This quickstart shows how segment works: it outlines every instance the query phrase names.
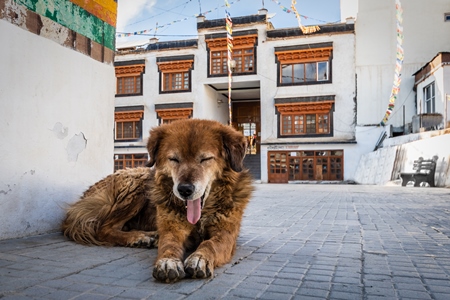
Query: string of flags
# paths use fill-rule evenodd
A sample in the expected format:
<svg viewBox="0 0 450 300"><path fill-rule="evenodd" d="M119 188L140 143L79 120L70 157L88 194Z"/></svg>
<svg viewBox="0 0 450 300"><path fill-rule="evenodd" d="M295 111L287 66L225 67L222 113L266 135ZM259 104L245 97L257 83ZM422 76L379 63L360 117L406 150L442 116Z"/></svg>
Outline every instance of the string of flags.
<svg viewBox="0 0 450 300"><path fill-rule="evenodd" d="M232 25L232 21L231 16L227 9L225 9L226 19L227 42L227 55L228 77L228 99L229 121L229 125L233 124L232 123L232 105L231 101L232 79L232 56L233 48ZM225 5L228 9L230 7L230 3L226 0L225 1Z"/></svg>
<svg viewBox="0 0 450 300"><path fill-rule="evenodd" d="M310 26L305 27L307 26L302 25L301 21L301 17L297 10L295 6L297 2L296 0L292 0L291 4L291 8L297 19L299 27L301 30L303 34L308 34L316 32L320 30L320 27L316 25Z"/></svg>
<svg viewBox="0 0 450 300"><path fill-rule="evenodd" d="M391 114L395 106L395 102L398 94L400 90L401 76L401 71L403 63L404 57L404 51L402 46L403 42L403 28L402 24L403 20L403 11L401 5L400 0L395 0L396 10L396 25L397 39L396 37L397 42L396 63L395 68L394 81L392 89L389 100L389 104L384 117L380 123L380 125L384 126L386 125Z"/></svg>
<svg viewBox="0 0 450 300"><path fill-rule="evenodd" d="M116 33L116 37L120 38L123 37L127 37L137 35L143 35L148 34L154 30L155 32L159 29L163 28L167 26L170 26L174 24L182 22L194 17L197 17L201 15L205 15L219 9L227 6L227 4L224 5L220 6L219 6L213 9L194 15L173 21L169 23L161 25L155 27L155 29L147 29L140 31L124 33L123 32L119 33ZM237 2L239 2L242 0L237 0L230 2L226 2L229 6L232 5Z"/></svg>
<svg viewBox="0 0 450 300"><path fill-rule="evenodd" d="M162 25L157 25L155 29L147 29L139 31L131 32L120 32L116 33L116 37L120 38L132 36L137 35L145 35L162 28L168 26L178 23L183 22L191 18L196 17L200 15L205 15L212 12L216 11L221 8L226 7L226 3L225 5L219 6L213 9L194 15L186 17L182 19L175 20L169 23ZM298 20L301 29L304 34L315 32L320 30L319 26L310 26L306 27L302 25L301 26L300 17L302 17L305 19L312 19L323 23L327 23L327 21L320 20L309 17L304 15L298 14L297 10L295 9L295 5L290 8L283 6L280 1L276 0L272 0L272 2L276 3L283 11L287 13L291 13L295 14ZM227 3L232 6L235 2L239 2L242 0L237 0ZM296 2L295 0L291 2Z"/></svg>
<svg viewBox="0 0 450 300"><path fill-rule="evenodd" d="M276 3L283 11L287 13L291 13L296 14L295 5L293 10L290 8L283 6L280 1L276 0L272 0L272 2ZM305 19L310 19L318 21L322 23L329 23L326 21L313 18L303 15L297 13L299 16L304 18Z"/></svg>

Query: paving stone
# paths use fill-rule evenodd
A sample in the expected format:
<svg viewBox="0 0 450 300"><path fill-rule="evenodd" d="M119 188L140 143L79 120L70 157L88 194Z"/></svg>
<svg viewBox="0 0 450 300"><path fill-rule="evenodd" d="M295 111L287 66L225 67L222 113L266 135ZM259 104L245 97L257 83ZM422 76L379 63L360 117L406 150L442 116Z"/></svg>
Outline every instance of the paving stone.
<svg viewBox="0 0 450 300"><path fill-rule="evenodd" d="M0 241L0 299L130 299L303 299L450 299L450 205L448 189L432 188L412 188L348 185L279 185L257 184L255 194L245 213L235 255L230 263L216 269L214 278L205 280L186 279L173 284L158 283L150 275L158 250L117 247L88 247L66 240L60 232L26 238Z"/></svg>

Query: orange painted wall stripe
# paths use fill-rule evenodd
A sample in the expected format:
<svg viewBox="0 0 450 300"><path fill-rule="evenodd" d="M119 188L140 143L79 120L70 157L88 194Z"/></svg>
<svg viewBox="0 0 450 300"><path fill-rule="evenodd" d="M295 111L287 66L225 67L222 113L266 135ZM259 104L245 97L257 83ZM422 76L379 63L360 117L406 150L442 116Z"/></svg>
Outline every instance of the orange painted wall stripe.
<svg viewBox="0 0 450 300"><path fill-rule="evenodd" d="M104 21L114 27L116 27L117 15L117 2L113 0L68 0L71 2L79 6L93 15Z"/></svg>

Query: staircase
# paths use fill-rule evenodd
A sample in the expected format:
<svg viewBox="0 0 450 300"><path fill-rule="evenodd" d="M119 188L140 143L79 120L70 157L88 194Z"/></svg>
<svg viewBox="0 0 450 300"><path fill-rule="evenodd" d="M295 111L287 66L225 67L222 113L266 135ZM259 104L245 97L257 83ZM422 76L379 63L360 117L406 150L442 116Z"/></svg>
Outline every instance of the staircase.
<svg viewBox="0 0 450 300"><path fill-rule="evenodd" d="M247 155L244 159L244 167L250 170L251 175L253 176L254 180L260 180L261 178L261 158L260 154L255 154L257 155Z"/></svg>

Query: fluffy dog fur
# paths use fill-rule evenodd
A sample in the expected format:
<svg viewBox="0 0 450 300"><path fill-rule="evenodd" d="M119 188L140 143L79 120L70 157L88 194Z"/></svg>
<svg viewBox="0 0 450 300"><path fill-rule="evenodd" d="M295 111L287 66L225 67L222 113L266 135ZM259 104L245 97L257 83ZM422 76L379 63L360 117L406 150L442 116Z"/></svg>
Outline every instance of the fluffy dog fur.
<svg viewBox="0 0 450 300"><path fill-rule="evenodd" d="M244 210L251 196L253 190L251 177L247 170L243 170L243 161L247 145L244 136L230 127L214 121L192 119L179 121L151 129L147 147L150 154L149 168L140 168L120 170L91 186L76 203L69 208L62 227L64 235L73 240L85 244L131 246L158 246L158 253L153 272L154 278L164 282L173 282L185 277L204 278L212 276L214 268L229 262L233 256Z"/></svg>

